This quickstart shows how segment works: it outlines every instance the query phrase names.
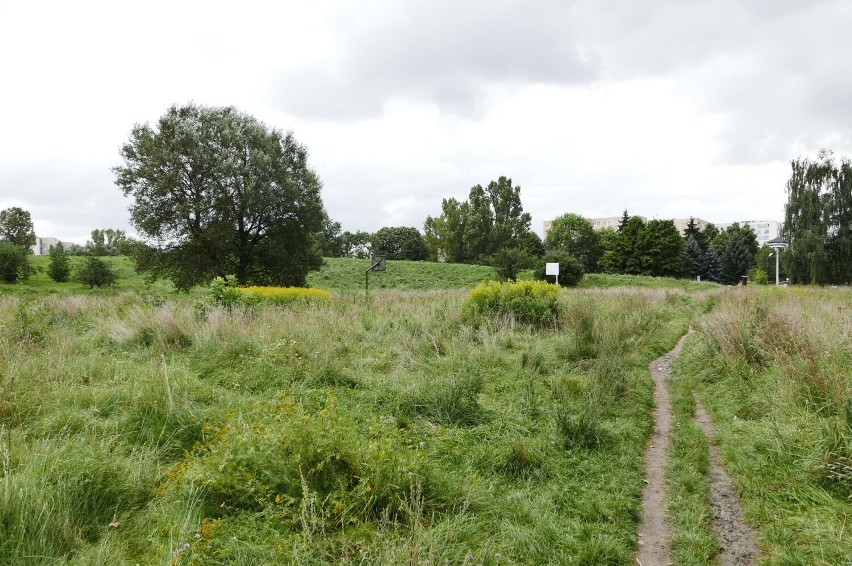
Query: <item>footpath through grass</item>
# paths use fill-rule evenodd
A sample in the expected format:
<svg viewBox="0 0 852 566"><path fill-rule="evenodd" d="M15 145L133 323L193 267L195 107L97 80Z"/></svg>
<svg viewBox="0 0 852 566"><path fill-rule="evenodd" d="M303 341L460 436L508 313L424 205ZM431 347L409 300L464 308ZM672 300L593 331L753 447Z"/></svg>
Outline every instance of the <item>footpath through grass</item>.
<svg viewBox="0 0 852 566"><path fill-rule="evenodd" d="M716 310L699 324L696 332L688 341L675 371L681 379L672 385L679 422L675 431L671 479L673 521L676 527L675 552L678 564L707 564L715 552L706 499L707 442L691 421L695 409L691 391L696 390L717 424L716 438L727 466L741 494L746 520L758 529L764 564L852 565L852 537L849 532L852 515L852 308L851 289L741 288L725 292Z"/></svg>
<svg viewBox="0 0 852 566"><path fill-rule="evenodd" d="M461 317L468 291L386 292L369 302L345 300L258 307L250 311L196 310L188 296L151 301L142 293L0 296L0 456L0 563L21 564L327 564L553 564L632 564L644 474L642 456L651 428L652 385L646 364L672 347L703 300L677 289L560 291L557 323L541 328L513 325L508 318Z"/></svg>

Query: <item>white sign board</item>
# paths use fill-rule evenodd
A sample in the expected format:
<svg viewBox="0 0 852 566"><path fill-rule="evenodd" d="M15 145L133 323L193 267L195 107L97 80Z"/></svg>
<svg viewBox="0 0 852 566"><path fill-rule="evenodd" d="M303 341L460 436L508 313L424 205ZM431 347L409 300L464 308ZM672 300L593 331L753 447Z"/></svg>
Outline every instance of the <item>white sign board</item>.
<svg viewBox="0 0 852 566"><path fill-rule="evenodd" d="M558 276L559 274L559 263L546 263L546 267L545 274L548 275L554 275Z"/></svg>

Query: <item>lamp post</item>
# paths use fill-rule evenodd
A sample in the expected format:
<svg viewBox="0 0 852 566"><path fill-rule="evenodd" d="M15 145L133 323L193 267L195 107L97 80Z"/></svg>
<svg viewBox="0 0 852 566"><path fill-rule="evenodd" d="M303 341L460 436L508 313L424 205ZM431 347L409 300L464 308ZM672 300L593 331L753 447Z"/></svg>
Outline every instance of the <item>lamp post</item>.
<svg viewBox="0 0 852 566"><path fill-rule="evenodd" d="M788 246L788 242L783 238L779 236L767 242L766 246L767 245L772 248L773 248L776 259L776 286L780 285L780 256L782 251Z"/></svg>

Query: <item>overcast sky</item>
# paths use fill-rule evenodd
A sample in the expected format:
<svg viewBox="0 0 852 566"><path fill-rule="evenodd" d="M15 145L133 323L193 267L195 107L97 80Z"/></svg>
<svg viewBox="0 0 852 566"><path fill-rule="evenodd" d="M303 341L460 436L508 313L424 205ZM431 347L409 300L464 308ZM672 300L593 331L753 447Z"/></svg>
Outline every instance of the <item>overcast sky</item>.
<svg viewBox="0 0 852 566"><path fill-rule="evenodd" d="M173 104L233 105L275 129L290 130L309 149L310 163L324 183L323 198L330 216L351 231L403 225L422 229L426 215L439 215L442 197L466 198L470 187L506 175L520 186L524 209L533 215L533 228L541 234L543 221L569 211L588 216L620 215L623 210L653 218L699 217L716 223L753 219L782 219L790 159L814 156L824 146L839 156L852 156L852 2L774 0L770 2L624 0L263 2L53 2L0 0L0 210L16 205L31 211L37 234L84 243L94 227L131 229L127 202L115 185L112 170L134 123L154 122Z"/></svg>

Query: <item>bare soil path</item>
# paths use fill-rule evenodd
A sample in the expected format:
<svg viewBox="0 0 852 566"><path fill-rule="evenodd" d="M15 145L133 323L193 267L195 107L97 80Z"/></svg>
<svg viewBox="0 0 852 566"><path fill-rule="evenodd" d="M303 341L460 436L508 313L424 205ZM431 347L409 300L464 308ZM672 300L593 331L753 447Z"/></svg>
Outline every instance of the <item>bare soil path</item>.
<svg viewBox="0 0 852 566"><path fill-rule="evenodd" d="M713 422L701 404L697 401L695 421L711 441L709 458L710 468L708 477L710 502L713 513L713 525L720 547L717 559L720 566L734 566L754 564L760 552L753 529L745 523L737 492L734 488L732 480L724 467L718 446L712 444L714 429Z"/></svg>
<svg viewBox="0 0 852 566"><path fill-rule="evenodd" d="M673 365L683 346L687 335L683 336L673 350L651 362L649 366L655 383L654 396L655 403L654 418L654 430L648 447L645 454L646 476L646 485L642 495L643 517L638 533L638 545L637 562L642 566L663 566L672 564L671 559L670 527L666 518L666 501L668 493L665 477L669 437L673 420L673 416L667 381L673 376Z"/></svg>
<svg viewBox="0 0 852 566"><path fill-rule="evenodd" d="M670 431L673 423L673 415L667 382L673 378L673 365L680 353L687 335L683 335L673 350L651 362L650 368L655 384L654 431L645 455L646 473L646 486L642 494L643 519L639 527L637 562L640 566L665 566L673 564L671 556L671 528L667 521L666 506L668 490L665 478ZM744 521L738 497L730 477L724 467L718 447L710 443L710 470L708 475L709 497L714 517L713 524L721 549L717 559L720 566L747 566L755 563L759 553L754 532ZM714 430L712 421L701 405L697 403L695 421L711 440Z"/></svg>

